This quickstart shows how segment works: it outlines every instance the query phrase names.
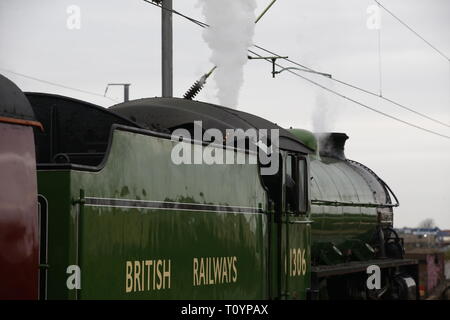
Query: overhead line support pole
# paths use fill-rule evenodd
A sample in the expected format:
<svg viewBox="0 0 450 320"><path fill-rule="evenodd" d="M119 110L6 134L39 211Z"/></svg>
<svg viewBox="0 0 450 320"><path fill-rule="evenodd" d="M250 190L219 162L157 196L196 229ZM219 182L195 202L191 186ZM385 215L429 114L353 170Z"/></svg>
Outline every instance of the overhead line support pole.
<svg viewBox="0 0 450 320"><path fill-rule="evenodd" d="M173 36L172 13L172 0L162 0L162 23L161 27L162 31L161 37L162 45L162 97L173 97Z"/></svg>

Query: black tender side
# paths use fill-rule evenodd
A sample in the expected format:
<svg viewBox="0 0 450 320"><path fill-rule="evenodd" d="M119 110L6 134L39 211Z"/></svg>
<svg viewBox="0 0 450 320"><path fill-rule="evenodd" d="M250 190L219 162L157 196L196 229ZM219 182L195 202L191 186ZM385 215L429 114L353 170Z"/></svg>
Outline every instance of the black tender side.
<svg viewBox="0 0 450 320"><path fill-rule="evenodd" d="M259 130L262 129L268 129L267 133L270 139L270 129L279 129L280 149L304 153L309 153L313 152L292 134L274 123L257 116L242 111L207 103L177 98L147 98L145 99L135 100L113 106L110 110L127 118L150 130L159 131L170 133L176 129L181 128L192 130L194 126L194 121L202 121L202 129L205 130L212 128L219 129L225 137L226 129L239 129L246 130L251 128Z"/></svg>
<svg viewBox="0 0 450 320"><path fill-rule="evenodd" d="M82 101L62 96L43 93L25 93L32 106L37 118L42 124L44 128L44 133L35 129L35 135L37 158L38 164L49 163L71 163L85 165L95 166L100 164L106 152L111 128L112 124L120 124L140 128L137 124L117 114L113 113L102 107Z"/></svg>

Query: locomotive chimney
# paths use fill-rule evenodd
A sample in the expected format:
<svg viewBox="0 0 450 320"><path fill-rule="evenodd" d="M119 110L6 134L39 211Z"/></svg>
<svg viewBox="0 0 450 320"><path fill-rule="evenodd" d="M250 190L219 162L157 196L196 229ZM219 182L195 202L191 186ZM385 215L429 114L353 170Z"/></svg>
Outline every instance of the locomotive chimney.
<svg viewBox="0 0 450 320"><path fill-rule="evenodd" d="M345 142L349 137L344 133L338 133L332 132L334 133L319 133L316 135L318 140L319 152L320 156L327 157L336 158L342 160L346 159L344 151Z"/></svg>

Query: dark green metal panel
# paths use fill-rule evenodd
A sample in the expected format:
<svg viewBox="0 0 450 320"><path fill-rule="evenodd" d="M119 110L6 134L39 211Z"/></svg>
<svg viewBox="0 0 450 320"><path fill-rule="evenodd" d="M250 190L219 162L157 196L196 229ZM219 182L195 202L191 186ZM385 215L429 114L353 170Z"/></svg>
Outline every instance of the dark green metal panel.
<svg viewBox="0 0 450 320"><path fill-rule="evenodd" d="M309 287L310 289L310 275L311 249L310 244L311 226L308 217L304 216L303 217L299 216L287 215L284 222L284 227L283 244L284 258L282 272L284 272L283 277L282 286L285 298L290 299L306 299L306 292Z"/></svg>
<svg viewBox="0 0 450 320"><path fill-rule="evenodd" d="M350 252L362 259L373 257L373 253L367 248L366 243L370 243L378 224L377 208L359 205L358 204L377 203L371 188L359 173L346 161L321 157L323 158L311 161L311 174L313 178L311 182L311 199L312 203L311 212L314 222L312 232L313 254L320 263L330 264L343 262L344 256ZM318 205L316 200L324 200L337 203L337 205ZM338 203L353 203L357 205L343 206ZM333 246L345 255L340 256Z"/></svg>
<svg viewBox="0 0 450 320"><path fill-rule="evenodd" d="M286 212L286 200L284 202L279 224L280 247L279 267L280 295L281 299L306 299L306 293L310 285L311 250L311 223L309 210L303 214L295 214L290 212ZM284 179L283 198L287 199L286 184L287 163L292 159L288 158L289 153L283 152L283 175ZM306 171L306 177L302 177L308 181L309 174ZM297 181L297 183L303 183L303 181Z"/></svg>
<svg viewBox="0 0 450 320"><path fill-rule="evenodd" d="M83 277L81 294L82 298L118 299L122 298L145 299L151 298L166 299L242 299L247 298L260 299L266 297L265 277L266 273L264 261L266 259L262 224L266 224L263 215L254 215L247 217L241 214L169 211L110 208L88 208L84 213L82 229L84 230L81 263ZM140 292L135 285L131 292L127 293L126 262L140 261L141 265L143 260L163 261L164 266L160 270L168 270L170 265L170 276L161 281L160 277L153 278L153 265L144 275L139 284ZM206 281L194 276L194 258L200 263L202 258L205 265ZM224 275L224 260L226 256L226 275ZM162 283L166 288L156 289ZM227 264L233 259L231 268ZM218 272L218 265L222 266Z"/></svg>
<svg viewBox="0 0 450 320"><path fill-rule="evenodd" d="M307 130L295 128L296 129L289 129L288 131L298 138L302 143L303 143L309 148L314 151L317 151L318 145L317 140L314 134L314 133L311 132Z"/></svg>
<svg viewBox="0 0 450 320"><path fill-rule="evenodd" d="M66 282L67 276L66 272L67 266L76 264L76 217L71 213L72 205L72 199L70 193L70 172L66 171L41 171L37 173L38 179L38 192L47 201L48 219L48 264L47 295L48 299L75 299L75 292L67 291Z"/></svg>
<svg viewBox="0 0 450 320"><path fill-rule="evenodd" d="M97 172L77 170L39 172L39 190L49 201L49 243L49 298L142 299L269 299L269 286L276 289L281 284L269 282L281 279L281 267L269 274L269 261L286 256L269 255L269 245L277 242L281 234L273 231L270 239L268 231L267 196L261 184L258 165L175 165L169 157L175 141L119 130L115 130L108 157L103 168ZM309 231L300 226L293 226L288 245L306 250L305 263L310 264ZM81 291L68 290L66 268L71 264L79 264L81 268ZM309 272L289 280L289 286L295 294L293 298L304 298L309 282ZM272 230L282 230L274 224ZM80 192L85 195L80 200Z"/></svg>

